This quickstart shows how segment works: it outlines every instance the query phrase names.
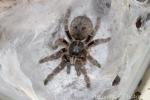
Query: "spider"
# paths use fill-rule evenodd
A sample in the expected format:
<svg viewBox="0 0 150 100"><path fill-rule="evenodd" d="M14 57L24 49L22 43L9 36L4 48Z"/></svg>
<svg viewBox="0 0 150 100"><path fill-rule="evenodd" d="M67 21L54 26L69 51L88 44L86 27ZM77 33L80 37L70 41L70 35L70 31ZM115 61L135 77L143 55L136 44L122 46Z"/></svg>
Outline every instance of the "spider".
<svg viewBox="0 0 150 100"><path fill-rule="evenodd" d="M44 81L44 85L47 85L49 81L51 81L53 78L55 76L66 67L67 67L67 74L70 74L71 66L74 65L77 75L77 76L81 76L79 75L83 74L85 82L86 82L86 87L89 88L91 87L90 79L84 66L86 64L87 60L92 64L95 66L97 66L99 68L101 67L100 63L90 55L89 50L90 48L95 46L101 43L105 43L109 41L110 41L111 38L110 37L103 39L97 39L93 40L94 37L100 25L100 19L98 16L96 24L94 29L93 30L93 25L90 19L86 16L77 16L76 19L75 17L71 23L70 28L69 30L68 27L68 21L72 10L68 9L65 15L64 22L64 29L69 41L69 42L63 38L58 38L60 39L56 40L55 45L63 45L64 47L53 54L44 58L39 61L39 63L43 63L57 59L61 58L61 62L60 63L47 77Z"/></svg>

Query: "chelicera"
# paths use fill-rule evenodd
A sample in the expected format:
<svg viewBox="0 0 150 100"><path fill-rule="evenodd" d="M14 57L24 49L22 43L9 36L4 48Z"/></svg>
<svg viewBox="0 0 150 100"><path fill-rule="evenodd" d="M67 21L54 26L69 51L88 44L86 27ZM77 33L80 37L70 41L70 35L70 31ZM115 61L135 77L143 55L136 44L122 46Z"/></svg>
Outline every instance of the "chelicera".
<svg viewBox="0 0 150 100"><path fill-rule="evenodd" d="M72 64L74 66L78 77L79 76L82 74L84 75L84 79L86 83L87 88L90 88L91 85L89 76L88 75L86 69L84 65L86 64L87 60L95 66L96 66L99 68L101 67L100 63L90 55L89 50L90 48L99 45L97 44L105 43L109 41L110 41L110 37L103 39L97 39L93 40L94 37L100 25L100 19L98 16L96 24L94 29L93 30L93 25L91 20L86 16L78 16L72 20L69 30L68 28L68 21L72 10L68 9L64 19L64 28L67 38L68 36L68 41L63 38L58 38L60 39L56 40L55 45L63 45L64 47L53 54L44 58L39 61L39 63L43 63L57 59L61 58L61 62L60 63L47 77L44 81L44 85L47 85L49 81L51 81L55 75L56 75L62 70L66 67L67 67L67 75L68 73L69 75Z"/></svg>

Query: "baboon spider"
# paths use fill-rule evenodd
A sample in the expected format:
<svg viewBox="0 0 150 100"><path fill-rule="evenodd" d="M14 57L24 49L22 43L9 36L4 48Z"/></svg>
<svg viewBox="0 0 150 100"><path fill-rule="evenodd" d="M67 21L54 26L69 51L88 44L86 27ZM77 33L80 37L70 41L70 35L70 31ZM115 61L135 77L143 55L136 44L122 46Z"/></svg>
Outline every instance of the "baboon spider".
<svg viewBox="0 0 150 100"><path fill-rule="evenodd" d="M42 63L61 58L61 62L47 77L44 81L44 85L47 85L49 81L51 81L55 75L56 75L62 70L66 67L65 66L67 67L67 74L69 74L70 73L71 65L75 65L74 66L78 77L79 76L82 74L84 75L84 79L86 83L87 88L90 88L91 85L89 76L88 75L85 67L83 66L86 64L87 60L92 64L100 68L101 66L98 61L91 56L89 52L89 50L90 48L102 43L106 43L106 42L110 41L111 38L109 37L105 39L97 39L93 40L93 38L98 29L100 25L100 18L97 18L97 21L94 29L93 30L93 25L91 21L88 17L84 16L77 16L76 19L75 17L71 23L70 28L69 30L68 27L68 20L70 16L71 11L72 10L68 9L66 15L65 13L64 26L65 32L68 38L69 42L63 38L59 38L55 43L57 43L54 45L63 45L64 47L55 53L40 60L39 63Z"/></svg>

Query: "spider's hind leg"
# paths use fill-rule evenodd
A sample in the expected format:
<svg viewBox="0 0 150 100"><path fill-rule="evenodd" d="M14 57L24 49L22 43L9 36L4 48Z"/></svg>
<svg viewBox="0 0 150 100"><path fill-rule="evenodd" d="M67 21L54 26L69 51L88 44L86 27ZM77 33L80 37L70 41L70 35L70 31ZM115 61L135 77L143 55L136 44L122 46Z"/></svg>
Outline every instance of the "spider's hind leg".
<svg viewBox="0 0 150 100"><path fill-rule="evenodd" d="M68 27L70 14L71 14L71 9L69 7L69 10L68 8L64 18L64 26L65 32L69 40L72 41L73 40L70 34Z"/></svg>
<svg viewBox="0 0 150 100"><path fill-rule="evenodd" d="M96 23L94 31L94 34L97 32L100 27L100 21L101 23L100 17L97 17Z"/></svg>
<svg viewBox="0 0 150 100"><path fill-rule="evenodd" d="M89 43L94 37L100 26L100 20L101 22L100 17L97 17L95 28L94 28L92 33L88 35L87 39L86 37L85 43Z"/></svg>

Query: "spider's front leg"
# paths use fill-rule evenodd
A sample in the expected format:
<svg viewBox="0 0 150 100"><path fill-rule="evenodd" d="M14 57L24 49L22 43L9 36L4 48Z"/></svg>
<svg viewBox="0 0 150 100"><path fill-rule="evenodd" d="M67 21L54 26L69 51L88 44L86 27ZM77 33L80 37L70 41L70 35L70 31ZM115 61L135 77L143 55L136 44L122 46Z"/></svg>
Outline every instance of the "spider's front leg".
<svg viewBox="0 0 150 100"><path fill-rule="evenodd" d="M105 43L111 40L111 38L109 37L105 39L98 39L94 40L87 44L86 48L88 49L94 46L96 46L100 44Z"/></svg>
<svg viewBox="0 0 150 100"><path fill-rule="evenodd" d="M95 28L94 28L92 33L88 35L88 36L85 41L85 43L89 43L94 37L100 26L100 17L98 17L96 21L96 23Z"/></svg>
<svg viewBox="0 0 150 100"><path fill-rule="evenodd" d="M53 70L51 74L50 73L44 81L44 85L47 85L49 81L51 81L55 75L57 75L60 71L64 69L68 62L68 59L66 55L63 55L61 63L58 65L60 66L58 66Z"/></svg>
<svg viewBox="0 0 150 100"><path fill-rule="evenodd" d="M89 75L88 77L87 72L84 66L85 65L85 61L82 59L78 60L76 62L75 68L77 65L78 69L79 70L75 70L77 71L77 75L80 75L82 73L84 75L84 79L86 83L86 87L89 88L90 88L91 85Z"/></svg>
<svg viewBox="0 0 150 100"><path fill-rule="evenodd" d="M68 27L70 14L71 14L71 9L69 7L69 10L68 8L64 18L64 26L65 32L69 40L72 41L73 40L70 34Z"/></svg>
<svg viewBox="0 0 150 100"><path fill-rule="evenodd" d="M67 50L66 48L63 48L57 52L56 53L46 57L40 60L39 63L44 63L49 61L52 60L60 58L62 55L63 54L68 51Z"/></svg>
<svg viewBox="0 0 150 100"><path fill-rule="evenodd" d="M87 58L89 61L91 63L99 68L101 68L101 64L89 54L88 54Z"/></svg>
<svg viewBox="0 0 150 100"><path fill-rule="evenodd" d="M86 83L87 88L90 88L91 86L90 79L88 75L87 76L87 72L84 66L83 65L80 69L82 74L84 75L84 79Z"/></svg>

